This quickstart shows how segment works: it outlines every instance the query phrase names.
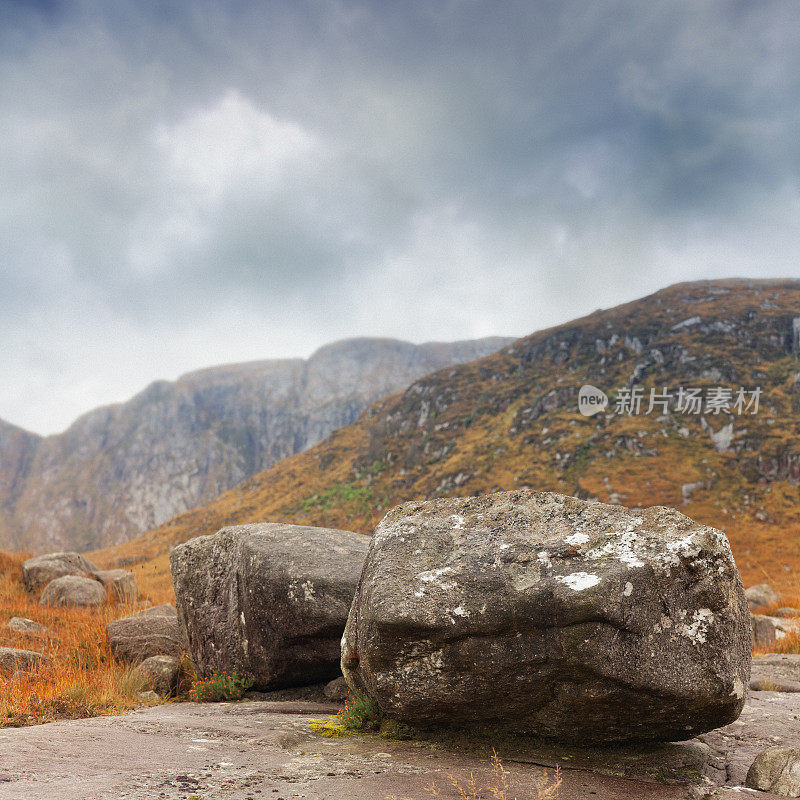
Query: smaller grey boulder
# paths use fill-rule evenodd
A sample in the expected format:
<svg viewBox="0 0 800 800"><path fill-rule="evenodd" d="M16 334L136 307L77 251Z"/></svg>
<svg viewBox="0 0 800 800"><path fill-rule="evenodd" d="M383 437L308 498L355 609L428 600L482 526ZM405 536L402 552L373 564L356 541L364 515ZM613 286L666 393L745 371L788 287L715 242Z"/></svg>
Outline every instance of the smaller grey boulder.
<svg viewBox="0 0 800 800"><path fill-rule="evenodd" d="M771 792L778 795L788 797L800 797L800 750L787 746L774 746L766 749L758 754L747 774L745 784L748 788Z"/></svg>
<svg viewBox="0 0 800 800"><path fill-rule="evenodd" d="M156 703L160 702L160 697L156 692L152 690L147 690L149 691L140 692L138 696L141 701L147 703Z"/></svg>
<svg viewBox="0 0 800 800"><path fill-rule="evenodd" d="M0 674L9 675L18 672L34 672L40 667L50 663L51 659L43 654L33 651L22 649L4 647L0 647Z"/></svg>
<svg viewBox="0 0 800 800"><path fill-rule="evenodd" d="M104 605L107 601L107 593L104 587L97 581L90 578L72 575L67 575L51 581L45 588L40 598L40 605L54 607L74 606L79 607L95 607Z"/></svg>
<svg viewBox="0 0 800 800"><path fill-rule="evenodd" d="M116 602L134 604L138 599L139 593L137 584L133 573L120 569L112 570L99 570L92 572L90 576L102 584L112 599Z"/></svg>
<svg viewBox="0 0 800 800"><path fill-rule="evenodd" d="M11 631L26 638L39 639L43 638L50 632L46 627L28 618L14 617L7 623L7 628Z"/></svg>
<svg viewBox="0 0 800 800"><path fill-rule="evenodd" d="M793 618L795 617L800 618L800 608L790 607L782 607L773 612L773 616L778 617L789 618Z"/></svg>
<svg viewBox="0 0 800 800"><path fill-rule="evenodd" d="M146 659L133 669L132 674L135 680L140 680L159 695L163 697L172 695L176 690L179 668L179 662L177 658L171 656L157 655Z"/></svg>
<svg viewBox="0 0 800 800"><path fill-rule="evenodd" d="M767 584L759 584L746 589L745 594L751 609L756 609L765 607L779 602L780 596Z"/></svg>
<svg viewBox="0 0 800 800"><path fill-rule="evenodd" d="M333 702L343 702L347 700L349 693L349 688L343 676L335 679L326 684L324 688L324 695L326 700Z"/></svg>
<svg viewBox="0 0 800 800"><path fill-rule="evenodd" d="M69 575L76 575L86 577L92 572L98 569L93 563L77 552L58 552L39 556L26 560L23 565L23 581L27 590L32 593L39 592L52 581L57 578Z"/></svg>
<svg viewBox="0 0 800 800"><path fill-rule="evenodd" d="M151 614L152 608L136 615L109 622L106 628L107 640L113 655L118 659L131 663L137 664L152 656L161 655L179 655L183 647L177 616L165 614Z"/></svg>

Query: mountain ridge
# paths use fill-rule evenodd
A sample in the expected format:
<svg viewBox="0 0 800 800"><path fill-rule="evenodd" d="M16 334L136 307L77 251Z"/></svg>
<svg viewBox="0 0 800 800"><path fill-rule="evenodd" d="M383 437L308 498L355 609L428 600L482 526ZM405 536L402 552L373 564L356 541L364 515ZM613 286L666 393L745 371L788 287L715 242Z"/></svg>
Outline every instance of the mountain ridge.
<svg viewBox="0 0 800 800"><path fill-rule="evenodd" d="M0 420L0 548L18 550L86 549L118 543L214 497L250 475L325 438L334 428L350 423L365 406L430 371L475 358L514 340L502 337L418 345L394 339L360 337L327 344L305 359L276 359L225 365L187 372L175 381L154 381L126 402L100 407L81 415L63 433L42 437Z"/></svg>

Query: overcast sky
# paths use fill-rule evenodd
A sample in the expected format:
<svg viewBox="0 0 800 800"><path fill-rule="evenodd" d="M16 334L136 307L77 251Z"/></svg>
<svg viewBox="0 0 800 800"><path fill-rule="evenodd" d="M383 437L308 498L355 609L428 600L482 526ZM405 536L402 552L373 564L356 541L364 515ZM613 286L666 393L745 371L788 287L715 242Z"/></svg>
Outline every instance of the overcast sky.
<svg viewBox="0 0 800 800"><path fill-rule="evenodd" d="M526 333L693 278L800 276L800 16L794 0L615 2L608 0L430 0L363 3L347 0L123 1L0 1L0 417L40 433L56 432L93 406L125 399L152 381L215 363L308 354L327 341L357 335L391 336L417 341Z"/></svg>

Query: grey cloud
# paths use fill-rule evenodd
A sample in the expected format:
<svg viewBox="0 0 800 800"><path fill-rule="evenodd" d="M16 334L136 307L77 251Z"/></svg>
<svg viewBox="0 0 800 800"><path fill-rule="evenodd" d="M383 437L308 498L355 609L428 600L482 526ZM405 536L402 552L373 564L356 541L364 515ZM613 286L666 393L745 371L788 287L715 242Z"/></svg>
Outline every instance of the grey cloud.
<svg viewBox="0 0 800 800"><path fill-rule="evenodd" d="M519 334L655 290L669 281L726 274L796 274L800 89L800 28L792 2L719 0L643 4L637 0L539 0L535 2L298 0L146 3L64 0L0 4L0 246L2 250L0 335L15 354L0 365L2 384L15 387L0 399L0 416L42 430L62 426L86 404L122 398L147 381L220 359L303 354L333 336L364 334L446 339L493 332ZM42 394L65 398L58 408Z"/></svg>

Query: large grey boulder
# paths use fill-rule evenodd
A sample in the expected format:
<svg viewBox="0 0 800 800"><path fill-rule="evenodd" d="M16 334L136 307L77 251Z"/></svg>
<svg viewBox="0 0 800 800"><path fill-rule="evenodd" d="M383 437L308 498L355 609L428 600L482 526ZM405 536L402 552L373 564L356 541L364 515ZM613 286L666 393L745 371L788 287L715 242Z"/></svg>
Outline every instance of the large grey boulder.
<svg viewBox="0 0 800 800"><path fill-rule="evenodd" d="M752 789L770 792L777 795L795 798L800 796L800 750L787 746L774 746L763 750L755 759L747 774L745 785Z"/></svg>
<svg viewBox="0 0 800 800"><path fill-rule="evenodd" d="M413 726L471 726L502 729L577 742L640 740L683 740L735 720L743 707L750 671L750 612L726 536L670 508L626 509L554 494L519 491L480 497L407 503L392 510L376 528L342 642L342 669L351 688L369 694L385 713Z"/></svg>
<svg viewBox="0 0 800 800"><path fill-rule="evenodd" d="M69 575L87 576L97 570L96 566L82 555L76 552L58 552L39 556L26 560L23 565L23 581L27 590L32 593L38 592L55 579Z"/></svg>
<svg viewBox="0 0 800 800"><path fill-rule="evenodd" d="M139 595L138 586L133 574L123 569L115 569L111 570L95 570L90 576L102 584L111 598L118 603L134 604L138 599Z"/></svg>
<svg viewBox="0 0 800 800"><path fill-rule="evenodd" d="M37 652L23 649L4 647L0 647L0 674L5 675L9 675L18 672L34 672L40 667L50 663L51 659L49 657Z"/></svg>
<svg viewBox="0 0 800 800"><path fill-rule="evenodd" d="M340 641L368 546L369 538L352 532L283 524L264 523L225 528L213 536L199 537L172 549L170 560L179 616L187 632L192 660L198 675L206 678L213 669L254 678L254 688L263 690L317 683L335 678L339 673Z"/></svg>
<svg viewBox="0 0 800 800"><path fill-rule="evenodd" d="M129 663L137 664L153 656L161 655L178 656L184 648L177 615L164 612L156 614L143 612L109 622L106 627L106 637L112 653L116 658ZM149 608L147 612L155 610Z"/></svg>
<svg viewBox="0 0 800 800"><path fill-rule="evenodd" d="M81 607L97 607L105 604L107 600L107 593L104 587L96 580L79 576L69 575L54 579L46 586L40 598L40 605L54 607L72 606Z"/></svg>

